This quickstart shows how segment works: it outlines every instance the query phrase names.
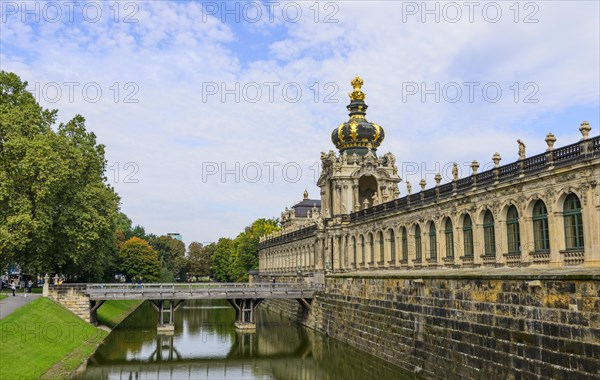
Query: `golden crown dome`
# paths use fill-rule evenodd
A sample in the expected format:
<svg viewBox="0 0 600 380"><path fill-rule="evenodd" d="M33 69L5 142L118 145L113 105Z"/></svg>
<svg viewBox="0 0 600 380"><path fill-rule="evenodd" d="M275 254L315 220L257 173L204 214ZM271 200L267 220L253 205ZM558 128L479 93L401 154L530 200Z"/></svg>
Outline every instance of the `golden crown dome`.
<svg viewBox="0 0 600 380"><path fill-rule="evenodd" d="M368 106L364 102L366 94L361 89L364 82L358 75L350 82L354 89L349 95L351 102L347 107L350 118L347 122L340 124L337 128L332 131L331 138L335 146L339 149L340 153L346 152L349 154L355 153L361 155L366 154L371 149L374 153L383 140L385 136L383 128L377 124L367 121L365 117Z"/></svg>

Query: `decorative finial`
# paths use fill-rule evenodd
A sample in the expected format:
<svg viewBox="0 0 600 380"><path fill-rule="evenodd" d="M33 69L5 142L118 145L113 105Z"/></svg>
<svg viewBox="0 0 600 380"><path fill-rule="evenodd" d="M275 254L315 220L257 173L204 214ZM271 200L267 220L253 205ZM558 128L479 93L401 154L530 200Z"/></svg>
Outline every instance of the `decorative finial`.
<svg viewBox="0 0 600 380"><path fill-rule="evenodd" d="M496 168L499 167L500 162L502 158L498 152L495 152L493 156L492 155L492 159Z"/></svg>
<svg viewBox="0 0 600 380"><path fill-rule="evenodd" d="M480 168L480 166L477 160L473 160L471 164L471 168L474 176L475 174L476 176L479 166Z"/></svg>
<svg viewBox="0 0 600 380"><path fill-rule="evenodd" d="M356 75L356 76L351 82L351 83L353 87L353 92L349 93L349 98L350 96L351 101L359 100L364 101L366 93L362 92L361 88L364 83L363 79Z"/></svg>
<svg viewBox="0 0 600 380"><path fill-rule="evenodd" d="M419 184L421 188L421 191L424 191L426 186L426 182L425 179L421 179L421 182L420 180Z"/></svg>
<svg viewBox="0 0 600 380"><path fill-rule="evenodd" d="M591 127L587 121L583 121L580 126L579 129L582 135L582 139L580 140L584 140L588 139L588 136L592 128Z"/></svg>
<svg viewBox="0 0 600 380"><path fill-rule="evenodd" d="M439 186L441 182L442 178L441 174L439 173L437 173L434 178L435 182L436 182L436 186Z"/></svg>
<svg viewBox="0 0 600 380"><path fill-rule="evenodd" d="M547 151L551 151L555 148L553 148L556 141L556 139L553 133L549 132L546 137L545 140L548 146Z"/></svg>
<svg viewBox="0 0 600 380"><path fill-rule="evenodd" d="M304 199L303 197L304 200L308 200L308 193L306 189L305 190L303 195Z"/></svg>

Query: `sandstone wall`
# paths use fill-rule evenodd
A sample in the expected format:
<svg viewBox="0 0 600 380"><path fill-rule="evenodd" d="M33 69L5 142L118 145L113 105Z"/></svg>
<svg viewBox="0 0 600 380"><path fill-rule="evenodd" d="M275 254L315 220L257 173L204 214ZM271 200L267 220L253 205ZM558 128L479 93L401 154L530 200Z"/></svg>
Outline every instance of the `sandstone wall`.
<svg viewBox="0 0 600 380"><path fill-rule="evenodd" d="M59 303L84 320L89 323L90 321L90 307L89 298L85 295L86 285L84 284L63 284L61 285L49 285L49 290L48 297Z"/></svg>
<svg viewBox="0 0 600 380"><path fill-rule="evenodd" d="M418 278L414 276L361 277L345 275L328 277L326 290L314 299L310 313L303 312L295 301L271 300L264 303L265 307L372 354L432 379L596 379L600 378L600 276L553 276L521 277L499 276L483 278L442 277Z"/></svg>

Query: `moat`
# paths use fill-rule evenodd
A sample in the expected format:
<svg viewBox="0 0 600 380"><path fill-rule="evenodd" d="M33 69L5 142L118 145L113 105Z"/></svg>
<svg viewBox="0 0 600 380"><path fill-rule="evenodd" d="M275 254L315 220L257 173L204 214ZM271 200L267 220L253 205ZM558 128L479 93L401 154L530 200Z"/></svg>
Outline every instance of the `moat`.
<svg viewBox="0 0 600 380"><path fill-rule="evenodd" d="M235 312L225 300L219 301L187 301L175 314L175 333L171 335L158 335L156 331L157 313L147 302L142 305L109 335L94 354L73 378L78 379L186 379L364 379L368 378L411 379L415 376L389 363L328 337L324 336L273 313L259 309L256 332L252 333L240 333L234 328Z"/></svg>

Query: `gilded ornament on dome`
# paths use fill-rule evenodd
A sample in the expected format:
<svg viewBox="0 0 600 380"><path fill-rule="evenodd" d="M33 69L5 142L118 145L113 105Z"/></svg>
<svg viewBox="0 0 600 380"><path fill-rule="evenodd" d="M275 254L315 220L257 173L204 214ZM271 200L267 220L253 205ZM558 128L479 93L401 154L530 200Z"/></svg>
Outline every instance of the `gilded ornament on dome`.
<svg viewBox="0 0 600 380"><path fill-rule="evenodd" d="M364 82L362 78L361 79L358 75L351 81L352 87L353 85L353 90L349 95L349 96L352 101L357 100L364 100L366 93L362 92L361 88Z"/></svg>
<svg viewBox="0 0 600 380"><path fill-rule="evenodd" d="M380 128L381 128L378 124L374 123L372 123L374 130L375 130L374 139L375 142L378 141L379 138L381 134Z"/></svg>
<svg viewBox="0 0 600 380"><path fill-rule="evenodd" d="M358 136L358 130L357 132L358 127L358 123L355 121L353 121L349 123L350 129L350 135L353 140L356 140Z"/></svg>
<svg viewBox="0 0 600 380"><path fill-rule="evenodd" d="M338 130L338 138L340 142L343 142L344 140L343 127L344 129L344 123L343 123L339 125Z"/></svg>

